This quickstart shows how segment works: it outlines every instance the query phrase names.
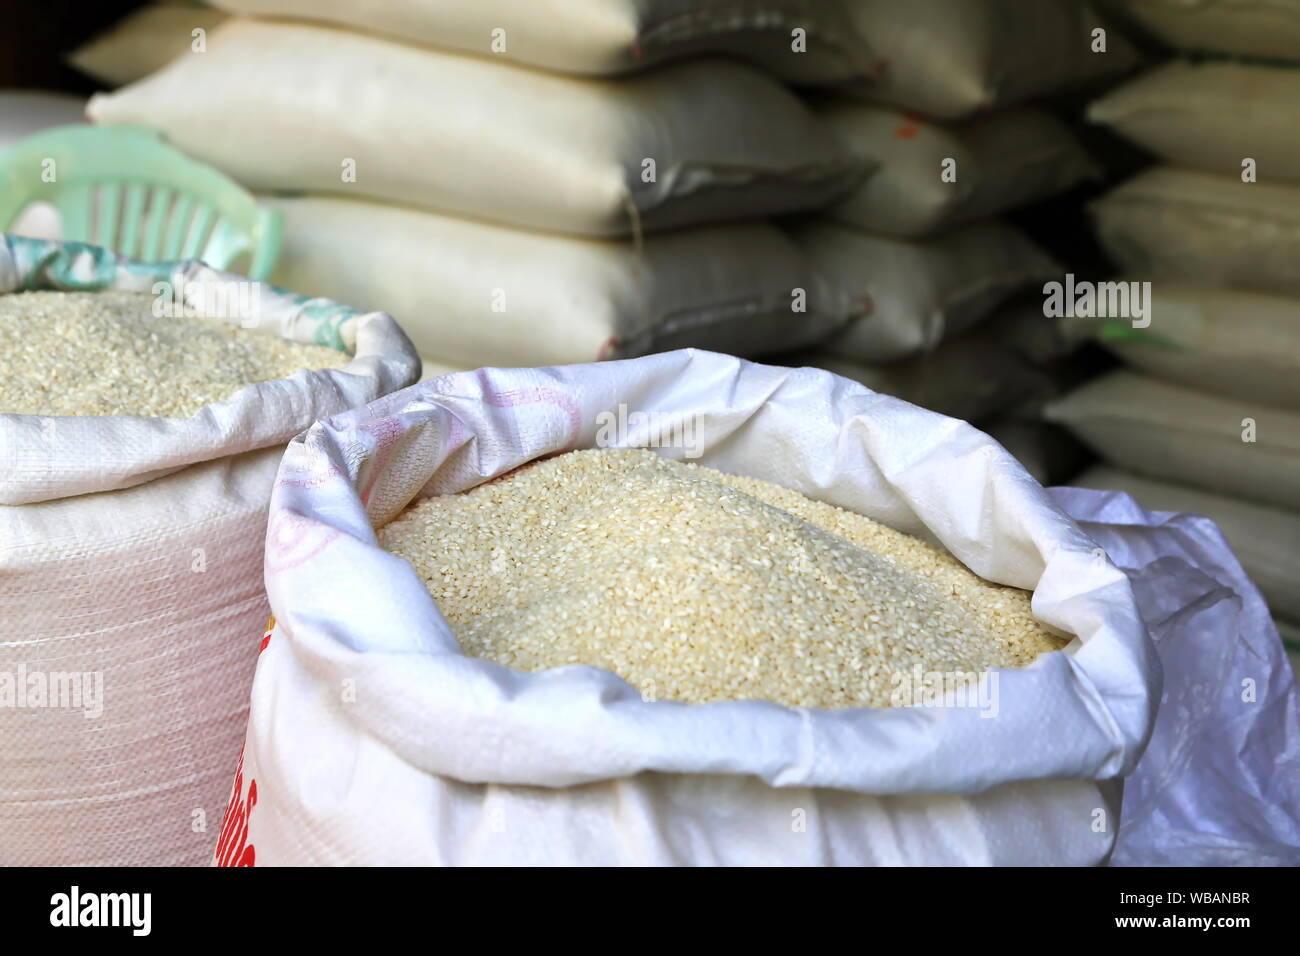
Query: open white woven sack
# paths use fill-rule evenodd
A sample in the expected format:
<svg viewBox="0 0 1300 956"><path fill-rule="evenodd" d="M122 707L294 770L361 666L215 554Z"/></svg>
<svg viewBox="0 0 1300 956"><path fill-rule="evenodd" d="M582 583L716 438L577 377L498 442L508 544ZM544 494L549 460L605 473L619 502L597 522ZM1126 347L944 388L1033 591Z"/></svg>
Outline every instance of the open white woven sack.
<svg viewBox="0 0 1300 956"><path fill-rule="evenodd" d="M1132 771L1149 734L1159 693L1159 667L1127 580L1006 452L971 426L911 406L820 370L769 367L688 349L629 361L543 369L487 369L439 377L318 425L290 443L274 490L267 540L266 580L276 624L262 655L252 699L248 741L216 859L221 863L460 862L1099 862L1110 852L1116 826L1101 786ZM539 456L595 444L598 413L619 407L700 418L703 465L765 479L939 541L984 578L1033 590L1036 616L1079 639L1022 670L999 671L999 710L992 720L972 708L819 711L751 701L695 705L649 701L611 672L580 666L526 674L465 656L413 568L378 547L373 533L419 495L460 492ZM693 814L703 815L695 838L669 832ZM792 829L791 814L816 804L804 830ZM656 436L633 432L624 444L649 445Z"/></svg>
<svg viewBox="0 0 1300 956"><path fill-rule="evenodd" d="M420 360L392 318L257 285L241 324L302 341L356 349L347 365L246 387L186 419L0 414L0 829L0 865L196 865L207 861L229 787L229 773L243 736L258 635L269 613L262 583L262 551L269 498L284 443L314 422L416 381ZM0 236L0 294L32 289L153 291L155 282L183 283L190 302L203 304L218 284L249 281L191 262L141 264L88 245ZM101 685L94 706L53 706L13 695L15 687L40 676L53 687L60 674Z"/></svg>
<svg viewBox="0 0 1300 956"><path fill-rule="evenodd" d="M45 416L0 415L0 504L19 504L129 487L199 462L283 443L314 421L401 388L419 376L419 358L397 323L385 313L365 313L329 300L296 295L234 274L218 272L195 260L150 265L114 256L96 246L5 236L0 244L0 294L28 289L113 290L151 293L159 282L182 291L202 314L295 341L330 346L354 353L352 362L338 369L302 370L287 378L247 386L225 401L212 403L188 419L120 417L59 418L55 428ZM244 301L255 303L254 315L225 317L206 310L204 304L228 301L224 288L236 282L257 290Z"/></svg>

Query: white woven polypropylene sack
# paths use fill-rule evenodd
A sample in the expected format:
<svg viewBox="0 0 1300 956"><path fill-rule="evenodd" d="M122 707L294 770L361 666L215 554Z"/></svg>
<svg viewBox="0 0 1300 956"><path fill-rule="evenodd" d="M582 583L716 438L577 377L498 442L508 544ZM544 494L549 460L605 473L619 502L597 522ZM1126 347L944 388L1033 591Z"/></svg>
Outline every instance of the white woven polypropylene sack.
<svg viewBox="0 0 1300 956"><path fill-rule="evenodd" d="M211 34L205 54L181 57L161 71L125 89L91 98L87 112L95 122L136 124L161 130L179 147L253 188L320 191L390 200L546 231L607 235L770 214L819 206L856 184L862 170L791 92L757 70L725 60L690 60L627 79L603 80L567 77L309 24L235 19Z"/></svg>
<svg viewBox="0 0 1300 956"><path fill-rule="evenodd" d="M1225 176L1158 166L1117 187L1091 206L1099 238L1112 258L1133 277L1145 280L1174 279L1300 296L1300 186L1242 182L1241 176Z"/></svg>
<svg viewBox="0 0 1300 956"><path fill-rule="evenodd" d="M318 425L290 445L277 480L267 534L267 585L276 621L262 652L252 695L248 737L216 857L226 864L631 863L1096 863L1114 844L1116 779L1131 771L1141 752L1159 697L1158 670L1127 581L1007 454L972 427L873 392L824 371L768 367L690 349L629 361L542 369L488 369L444 376ZM1078 639L1021 670L998 670L996 716L966 708L822 711L754 701L692 705L649 701L611 672L580 665L527 674L464 655L412 566L379 548L374 532L418 496L462 492L537 457L596 443L600 412L638 410L618 445L655 445L687 415L698 424L698 464L768 480L938 541L984 578L1032 590L1035 616Z"/></svg>
<svg viewBox="0 0 1300 956"><path fill-rule="evenodd" d="M418 357L392 318L251 284L246 313L226 319L300 341L345 348L355 357L339 369L307 371L242 389L189 418L0 416L0 740L0 865L194 865L209 856L245 725L248 693L256 655L247 638L265 623L268 609L262 584L262 551L268 502L283 443L318 419L357 406L417 380ZM153 290L154 282L166 282L208 316L221 287L247 279L215 272L196 262L149 265L120 260L95 247L6 238L0 244L0 291L39 288Z"/></svg>
<svg viewBox="0 0 1300 956"><path fill-rule="evenodd" d="M1158 479L1186 484L1205 490L1300 512L1300 412L1264 405L1260 402L1217 396L1120 369L1097 379L1048 406L1046 417L1071 429L1108 463Z"/></svg>
<svg viewBox="0 0 1300 956"><path fill-rule="evenodd" d="M344 301L366 301L398 317L420 352L465 364L461 366L569 364L695 346L749 356L808 346L834 333L849 316L841 303L828 295L801 251L776 227L762 222L696 227L647 236L640 246L625 240L590 239L522 231L393 205L314 196L263 200L284 216L284 244L272 279L280 285Z"/></svg>
<svg viewBox="0 0 1300 956"><path fill-rule="evenodd" d="M1300 142L1295 134L1297 105L1300 101L1300 69L1217 61L1197 62L1174 61L1141 75L1091 105L1088 114L1090 121L1104 124L1172 164L1240 178L1246 158L1254 161L1259 182L1300 181Z"/></svg>
<svg viewBox="0 0 1300 956"><path fill-rule="evenodd" d="M1067 327L1097 338L1128 365L1162 379L1209 393L1300 411L1300 301L1293 298L1212 287L1174 280L1153 281L1149 304L1150 326L1136 329L1128 319L1074 319Z"/></svg>
<svg viewBox="0 0 1300 956"><path fill-rule="evenodd" d="M791 236L816 268L827 292L842 313L852 317L845 329L826 342L827 350L865 363L884 363L904 360L935 349L942 341L975 325L1028 285L1060 275L1060 265L1014 227L995 220L960 227L941 237L916 241L882 238L820 218L791 227Z"/></svg>
<svg viewBox="0 0 1300 956"><path fill-rule="evenodd" d="M915 239L1056 195L1097 172L1067 127L1046 109L1016 108L959 124L938 124L894 109L838 99L820 104L815 113L829 125L844 146L868 163L870 171L864 183L846 198L825 209L826 216L878 235Z"/></svg>
<svg viewBox="0 0 1300 956"><path fill-rule="evenodd" d="M1073 87L1082 87L1125 72L1137 62L1132 44L1081 0L842 0L856 29L876 58L871 77L855 82L847 89L868 98L942 119L955 119L1054 95ZM1097 30L1105 30L1105 52L1093 52L1098 43Z"/></svg>
<svg viewBox="0 0 1300 956"><path fill-rule="evenodd" d="M596 75L623 74L672 59L703 53L721 53L750 59L793 83L840 82L864 72L872 57L854 33L838 3L825 0L548 0L544 3L509 0L476 0L458 3L397 0L216 0L215 5L239 13L326 21L401 39L569 73Z"/></svg>
<svg viewBox="0 0 1300 956"><path fill-rule="evenodd" d="M1214 52L1300 62L1300 0L1111 0L1112 4L1130 14L1155 34L1173 46L1184 50Z"/></svg>

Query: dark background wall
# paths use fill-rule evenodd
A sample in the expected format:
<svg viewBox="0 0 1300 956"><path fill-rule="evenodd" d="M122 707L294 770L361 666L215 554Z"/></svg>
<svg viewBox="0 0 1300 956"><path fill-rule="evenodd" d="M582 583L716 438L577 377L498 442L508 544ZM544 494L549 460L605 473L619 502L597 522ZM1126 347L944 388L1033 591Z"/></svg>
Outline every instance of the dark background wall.
<svg viewBox="0 0 1300 956"><path fill-rule="evenodd" d="M95 84L63 63L63 55L131 10L143 5L143 0L0 0L0 88L43 88L88 93L96 89Z"/></svg>

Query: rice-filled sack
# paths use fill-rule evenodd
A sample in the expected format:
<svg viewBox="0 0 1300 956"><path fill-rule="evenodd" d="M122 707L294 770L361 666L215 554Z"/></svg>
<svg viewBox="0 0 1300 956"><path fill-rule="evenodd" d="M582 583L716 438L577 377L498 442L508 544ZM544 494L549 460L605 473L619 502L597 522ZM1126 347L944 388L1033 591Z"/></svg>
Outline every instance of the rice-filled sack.
<svg viewBox="0 0 1300 956"><path fill-rule="evenodd" d="M397 201L539 230L603 236L815 208L853 187L863 171L789 90L751 67L725 60L703 59L671 64L642 76L613 80L568 77L304 23L235 19L211 34L205 54L183 57L137 84L91 98L87 113L95 122L135 124L160 130L177 146L252 188L317 191Z"/></svg>
<svg viewBox="0 0 1300 956"><path fill-rule="evenodd" d="M977 324L1027 286L1060 275L1060 265L1013 226L994 220L963 226L935 239L911 241L881 237L819 218L791 227L790 234L820 274L827 292L852 321L826 343L827 350L860 362L883 363L905 360L935 349L942 341Z"/></svg>
<svg viewBox="0 0 1300 956"><path fill-rule="evenodd" d="M956 119L1058 94L1074 87L1085 87L1126 72L1138 61L1132 45L1082 0L886 0L841 0L857 32L876 57L871 74L848 85L847 90L870 99L940 119Z"/></svg>
<svg viewBox="0 0 1300 956"><path fill-rule="evenodd" d="M1070 328L1095 338L1127 364L1152 376L1205 392L1300 411L1300 302L1293 298L1205 286L1192 282L1164 280L1152 282L1149 306L1150 325L1139 329L1126 319L1081 319L1069 321Z"/></svg>
<svg viewBox="0 0 1300 956"><path fill-rule="evenodd" d="M1047 418L1071 429L1107 462L1145 476L1300 512L1300 411L1264 405L1259 402L1213 395L1120 369L1099 378L1046 407Z"/></svg>
<svg viewBox="0 0 1300 956"><path fill-rule="evenodd" d="M119 86L133 82L161 68L177 57L188 53L202 54L207 52L207 36L228 18L227 14L213 8L182 0L146 3L72 51L67 58L71 66L109 86Z"/></svg>
<svg viewBox="0 0 1300 956"><path fill-rule="evenodd" d="M1300 297L1300 187L1296 185L1243 182L1239 176L1220 176L1194 171L1158 166L1122 184L1091 205L1099 239L1109 254L1127 273L1147 279L1176 279Z"/></svg>
<svg viewBox="0 0 1300 956"><path fill-rule="evenodd" d="M285 442L315 421L411 384L420 374L417 354L391 317L294 295L192 262L149 264L118 258L98 247L3 237L0 246L0 634L0 865L195 865L210 855L244 728L255 653L244 638L264 624L268 613L262 581L265 524L270 491Z"/></svg>
<svg viewBox="0 0 1300 956"><path fill-rule="evenodd" d="M1092 122L1104 124L1171 164L1239 178L1246 172L1245 160L1254 161L1250 172L1259 182L1300 181L1300 144L1293 133L1300 117L1300 69L1274 66L1216 61L1195 62L1176 60L1145 73L1092 104L1087 114Z"/></svg>
<svg viewBox="0 0 1300 956"><path fill-rule="evenodd" d="M245 746L216 853L218 864L1100 863L1114 847L1120 779L1136 765L1160 695L1152 650L1126 578L998 445L971 428L818 370L767 367L688 349L626 361L541 369L487 369L443 376L315 426L293 443L281 466L267 532L267 584L276 624L247 638L262 647Z"/></svg>
<svg viewBox="0 0 1300 956"><path fill-rule="evenodd" d="M547 4L503 0L475 0L471 3L431 3L420 0L371 0L363 5L348 0L216 0L215 6L237 13L324 21L400 39L568 73L607 76L627 73L685 56L714 52L748 59L793 83L839 82L864 72L872 59L857 38L838 3L821 0L581 0L548 0Z"/></svg>
<svg viewBox="0 0 1300 956"><path fill-rule="evenodd" d="M1181 50L1223 53L1251 57L1300 62L1300 0L1156 0L1110 0L1112 5L1132 17L1165 42Z"/></svg>
<svg viewBox="0 0 1300 956"><path fill-rule="evenodd" d="M263 199L284 218L283 246L272 278L277 284L344 301L366 301L400 318L421 353L459 362L465 367L580 363L697 345L741 355L760 355L815 344L841 328L849 316L845 305L829 293L802 252L777 227L761 222L696 227L647 236L640 245L624 240L589 239L516 230L406 207L320 196Z"/></svg>
<svg viewBox="0 0 1300 956"><path fill-rule="evenodd" d="M1049 112L1038 108L1015 108L958 124L939 124L899 110L843 99L820 102L815 111L830 126L845 147L869 163L870 173L858 190L824 210L826 216L878 235L916 239L1039 201L1068 189L1098 172L1066 126Z"/></svg>

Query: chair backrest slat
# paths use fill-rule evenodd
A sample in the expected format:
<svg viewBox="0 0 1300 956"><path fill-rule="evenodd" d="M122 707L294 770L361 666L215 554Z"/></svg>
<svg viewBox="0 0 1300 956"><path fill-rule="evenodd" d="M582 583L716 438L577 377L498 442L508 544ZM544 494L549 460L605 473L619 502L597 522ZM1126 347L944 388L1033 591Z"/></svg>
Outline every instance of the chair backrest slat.
<svg viewBox="0 0 1300 956"><path fill-rule="evenodd" d="M145 185L138 183L129 183L124 188L124 200L119 228L118 251L125 255L134 257L138 256L138 245L142 234L143 216L148 190Z"/></svg>
<svg viewBox="0 0 1300 956"><path fill-rule="evenodd" d="M150 191L148 199L148 210L145 218L144 229L139 251L139 258L146 261L157 261L162 255L161 246L164 229L167 223L175 195L174 191L165 187L155 187Z"/></svg>
<svg viewBox="0 0 1300 956"><path fill-rule="evenodd" d="M188 231L195 200L189 195L182 194L177 196L170 214L161 251L162 258L170 260L181 258L181 250Z"/></svg>
<svg viewBox="0 0 1300 956"><path fill-rule="evenodd" d="M216 216L212 208L204 203L196 207L193 218L180 254L180 258L191 258L196 257L205 244L210 227Z"/></svg>
<svg viewBox="0 0 1300 956"><path fill-rule="evenodd" d="M119 221L120 197L120 186L115 183L103 183L98 186L96 201L94 243L110 249L117 249L117 229Z"/></svg>

